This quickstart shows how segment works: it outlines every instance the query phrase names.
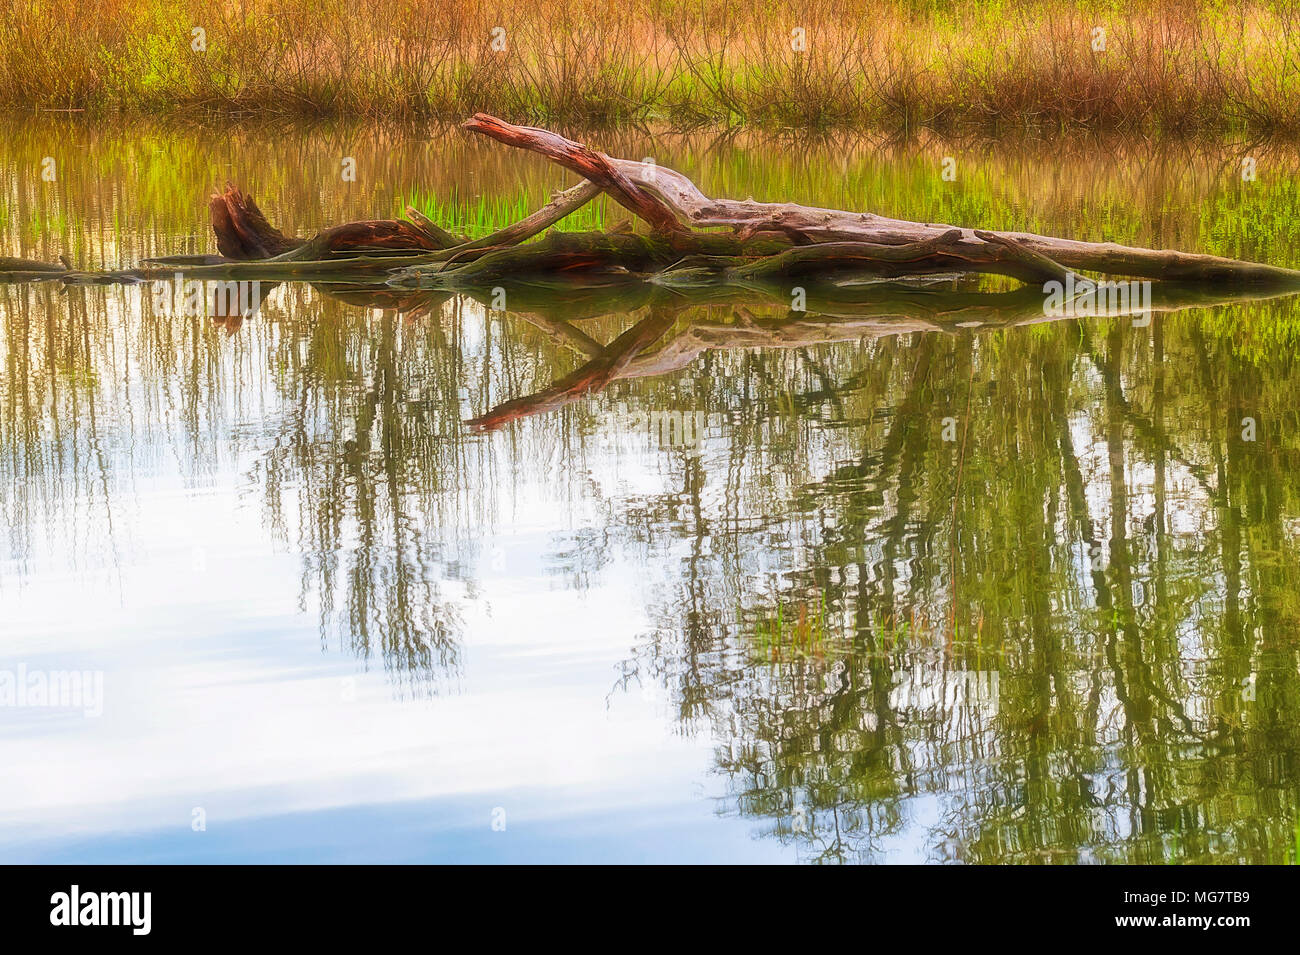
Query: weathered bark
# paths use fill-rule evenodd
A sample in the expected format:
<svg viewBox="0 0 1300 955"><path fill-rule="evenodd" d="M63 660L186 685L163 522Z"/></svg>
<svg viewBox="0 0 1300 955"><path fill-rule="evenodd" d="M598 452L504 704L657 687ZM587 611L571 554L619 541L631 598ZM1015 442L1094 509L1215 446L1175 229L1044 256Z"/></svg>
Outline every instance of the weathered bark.
<svg viewBox="0 0 1300 955"><path fill-rule="evenodd" d="M238 260L268 258L282 254L303 245L303 240L287 236L271 225L250 195L228 182L224 190L212 196L209 205L210 219L220 253L226 258Z"/></svg>
<svg viewBox="0 0 1300 955"><path fill-rule="evenodd" d="M223 191L212 196L209 204L211 224L222 256L228 260L316 261L330 258L343 253L400 251L409 252L434 252L463 244L465 240L443 230L417 210L407 207L408 220L363 220L346 223L326 229L309 239L288 236L270 224L251 196L229 182Z"/></svg>
<svg viewBox="0 0 1300 955"><path fill-rule="evenodd" d="M464 124L465 128L484 134L502 142L539 152L597 185L612 198L658 231L670 233L688 230L669 206L649 193L623 171L624 163L616 164L607 156L587 146L546 131L527 127L515 126L488 114L478 113Z"/></svg>

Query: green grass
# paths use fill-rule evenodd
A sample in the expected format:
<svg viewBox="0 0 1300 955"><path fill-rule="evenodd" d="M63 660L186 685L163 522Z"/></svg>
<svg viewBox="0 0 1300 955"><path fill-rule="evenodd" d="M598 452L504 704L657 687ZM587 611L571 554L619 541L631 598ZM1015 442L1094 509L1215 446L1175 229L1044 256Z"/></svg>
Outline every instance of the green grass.
<svg viewBox="0 0 1300 955"><path fill-rule="evenodd" d="M809 600L791 601L789 605L779 599L775 606L753 622L749 647L752 655L763 662L775 662L810 657L820 658L824 655L828 638L825 594L821 594L816 603L810 606Z"/></svg>
<svg viewBox="0 0 1300 955"><path fill-rule="evenodd" d="M523 191L512 195L470 196L453 191L442 195L415 191L400 198L398 213L407 205L414 207L447 231L473 239L482 237L519 221L544 206L550 196ZM621 210L615 209L612 217L608 198L602 195L559 221L553 228L563 231L606 231L613 225L631 215L617 216Z"/></svg>

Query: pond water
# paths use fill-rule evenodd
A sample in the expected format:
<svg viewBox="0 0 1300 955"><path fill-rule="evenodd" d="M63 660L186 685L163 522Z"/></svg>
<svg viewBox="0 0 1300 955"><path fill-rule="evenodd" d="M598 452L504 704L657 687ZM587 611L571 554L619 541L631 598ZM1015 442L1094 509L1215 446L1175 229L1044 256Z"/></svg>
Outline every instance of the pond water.
<svg viewBox="0 0 1300 955"><path fill-rule="evenodd" d="M159 308L148 286L65 287L61 284L0 284L0 692L0 857L7 861L280 861L1285 862L1300 852L1300 379L1294 361L1300 318L1294 298L1173 310L1152 317L1026 321L1023 296L997 288L970 312L962 289L866 292L857 318L815 301L800 319L763 295L646 304L552 291L512 296L503 310L478 297L274 284L246 320ZM69 118L12 121L0 139L0 254L112 268L158 254L212 252L205 201L216 183L238 180L285 231L303 234L346 219L392 216L410 201L458 228L478 232L574 181L541 160L439 128L120 125ZM622 133L585 136L608 152L680 167L711 194L866 209L900 217L1209 251L1300 268L1298 153L1285 146L1099 140L971 142ZM638 320L664 323L657 351L597 392L482 430L465 422L552 385ZM41 699L35 687L81 676L80 698ZM621 211L599 204L579 224L616 225Z"/></svg>

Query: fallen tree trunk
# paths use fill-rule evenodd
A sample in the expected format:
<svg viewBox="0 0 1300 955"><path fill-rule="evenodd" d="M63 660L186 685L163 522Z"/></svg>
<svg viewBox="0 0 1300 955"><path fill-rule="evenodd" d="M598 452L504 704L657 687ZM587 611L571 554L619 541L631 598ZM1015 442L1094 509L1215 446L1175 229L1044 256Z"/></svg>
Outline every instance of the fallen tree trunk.
<svg viewBox="0 0 1300 955"><path fill-rule="evenodd" d="M435 251L461 242L421 216L418 221L396 220L366 220L350 222L325 230L308 240L287 236L270 224L251 196L230 182L223 191L212 196L209 204L210 220L221 256L231 260L277 259L281 261L306 261L323 259L340 252L396 250L411 251ZM408 215L419 215L413 210L408 210Z"/></svg>
<svg viewBox="0 0 1300 955"><path fill-rule="evenodd" d="M747 234L780 231L802 244L854 242L891 246L930 242L957 231L960 237L951 241L952 252L974 265L998 255L990 246L1016 245L1069 269L1099 272L1106 275L1180 281L1300 281L1300 271L1208 255L1079 241L1027 233L990 233L974 229L893 219L869 213L807 207L791 203L767 203L709 198L681 173L659 165L611 158L546 130L510 124L481 112L462 125L468 130L541 155L601 185L611 197L665 233L713 227L729 227ZM655 200L653 211L647 206L647 196Z"/></svg>

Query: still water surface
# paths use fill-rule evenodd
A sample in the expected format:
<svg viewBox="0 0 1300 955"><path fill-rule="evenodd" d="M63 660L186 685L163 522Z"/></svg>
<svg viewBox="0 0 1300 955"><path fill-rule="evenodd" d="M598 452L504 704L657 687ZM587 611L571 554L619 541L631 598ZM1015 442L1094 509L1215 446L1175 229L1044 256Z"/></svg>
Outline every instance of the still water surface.
<svg viewBox="0 0 1300 955"><path fill-rule="evenodd" d="M102 674L102 696L92 707L0 706L0 857L8 861L242 861L1293 862L1300 847L1300 598L1300 387L1293 361L1300 315L1292 300L1168 312L1144 327L1113 318L1024 323L1025 301L1011 292L972 321L941 288L878 297L868 319L813 307L799 324L764 297L650 306L541 294L500 312L474 297L275 285L253 318L190 317L156 308L146 287L0 286L0 672ZM0 254L126 267L151 254L211 251L204 200L227 177L248 186L275 223L300 235L345 219L392 215L410 200L470 231L571 183L541 161L439 129L110 127L50 120L14 122L0 139ZM911 218L1190 248L1300 266L1296 153L1254 146L1259 179L1242 183L1234 144L815 141L625 133L593 138L610 151L681 167L711 193L863 209ZM669 328L654 351L599 393L481 433L464 423L504 402L541 392L640 319ZM620 211L601 205L580 224L616 225ZM958 182L939 180L942 156L957 156ZM357 182L341 180L342 157L356 159Z"/></svg>

